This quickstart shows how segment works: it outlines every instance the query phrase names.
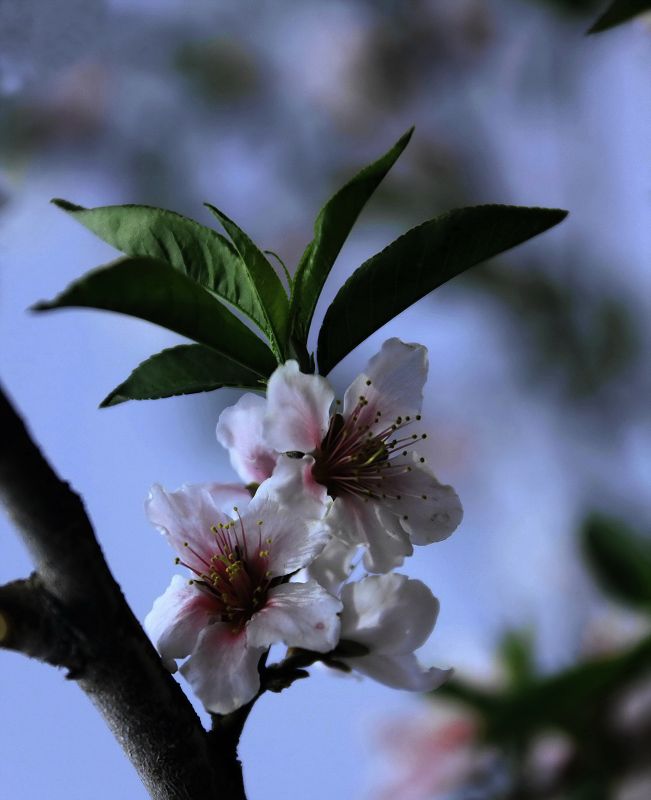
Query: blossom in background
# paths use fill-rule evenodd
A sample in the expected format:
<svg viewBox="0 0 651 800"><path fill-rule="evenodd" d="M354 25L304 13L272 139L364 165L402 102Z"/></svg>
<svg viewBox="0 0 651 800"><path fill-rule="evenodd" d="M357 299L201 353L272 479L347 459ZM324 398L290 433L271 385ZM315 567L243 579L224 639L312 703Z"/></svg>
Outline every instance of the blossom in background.
<svg viewBox="0 0 651 800"><path fill-rule="evenodd" d="M149 520L161 530L178 554L176 561L194 573L191 581L176 574L165 593L157 599L144 624L168 668L176 669L176 660L190 656L180 669L208 711L227 714L251 700L260 688L258 664L263 653L275 642L319 652L331 651L339 640L341 602L312 580L302 583L289 583L286 578L307 565L322 549L329 535L321 522L290 512L275 501L263 486L240 514L236 506L230 516L224 511L234 496L243 496L243 487L224 487L217 484L187 485L170 494L157 485L152 488L146 507Z"/></svg>
<svg viewBox="0 0 651 800"><path fill-rule="evenodd" d="M348 583L342 588L341 642L353 642L364 646L368 652L363 655L345 656L340 659L355 670L391 687L422 692L434 690L451 674L451 670L422 667L413 652L423 645L434 628L440 605L425 583L392 573L378 576L369 576L355 582Z"/></svg>
<svg viewBox="0 0 651 800"><path fill-rule="evenodd" d="M474 775L485 771L487 761L478 746L479 722L472 714L455 710L446 712L429 709L427 713L394 719L382 726L379 740L383 770L386 774L383 778L381 788L377 788L371 795L374 800L389 800L393 798L404 800L430 800L445 796L471 782Z"/></svg>
<svg viewBox="0 0 651 800"><path fill-rule="evenodd" d="M344 561L351 559L347 551L365 545L364 565L371 572L386 572L401 564L412 551L412 544L424 545L448 537L458 525L463 514L459 500L452 487L441 485L413 448L427 435L413 432L413 424L419 422L423 388L427 373L427 348L390 338L345 393L342 407L333 405L334 391L324 377L300 373L297 363L292 360L277 368L269 380L266 400L245 394L235 406L223 412L217 426L217 438L230 452L232 464L244 481L267 477L279 469L298 472L302 476L304 492L318 499L327 495L334 501L326 519L332 532L347 548L338 548L339 569L333 557L330 566L342 581L345 576Z"/></svg>

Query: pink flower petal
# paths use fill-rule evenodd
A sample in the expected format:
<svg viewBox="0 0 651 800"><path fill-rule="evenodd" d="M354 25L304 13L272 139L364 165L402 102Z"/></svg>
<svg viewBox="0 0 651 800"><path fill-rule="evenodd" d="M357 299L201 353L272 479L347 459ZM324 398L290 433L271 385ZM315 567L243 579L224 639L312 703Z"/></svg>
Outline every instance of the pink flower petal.
<svg viewBox="0 0 651 800"><path fill-rule="evenodd" d="M409 654L389 655L373 654L356 658L342 659L357 671L377 681L393 688L419 692L428 692L437 688L450 677L452 670L447 670L436 668L424 668L418 661L414 653Z"/></svg>
<svg viewBox="0 0 651 800"><path fill-rule="evenodd" d="M320 444L328 428L331 404L334 398L334 392L325 378L301 373L295 361L289 361L276 369L269 379L267 391L267 410L263 426L267 444L279 452L295 451L309 453L315 450Z"/></svg>
<svg viewBox="0 0 651 800"><path fill-rule="evenodd" d="M387 572L403 563L405 556L411 555L413 548L407 535L395 516L385 519L379 502L351 495L343 495L336 499L326 517L325 521L334 536L347 543L365 545L367 550L364 556L364 565L370 572Z"/></svg>
<svg viewBox="0 0 651 800"><path fill-rule="evenodd" d="M389 655L409 653L418 648L426 641L433 629L438 615L439 603L425 584L418 580L412 580L403 575L391 573L386 575L372 576L344 586L341 595L344 606L342 614L342 638L349 639L365 645L374 653Z"/></svg>
<svg viewBox="0 0 651 800"><path fill-rule="evenodd" d="M163 595L156 599L152 609L144 620L145 629L161 656L167 668L171 671L176 671L175 659L184 658L191 653L202 630L208 625L214 610L210 597L200 591L185 578L175 575Z"/></svg>
<svg viewBox="0 0 651 800"><path fill-rule="evenodd" d="M427 377L428 366L427 351L422 345L405 343L396 338L391 338L384 343L379 353L372 357L363 373L356 378L346 392L344 399L344 415L347 419L356 407L361 395L369 402L359 413L359 424L369 424L372 429L381 429L394 422L399 417L416 416L420 411L422 405L423 387ZM381 414L378 424L374 424L378 410Z"/></svg>
<svg viewBox="0 0 651 800"><path fill-rule="evenodd" d="M353 561L359 546L346 543L333 536L328 542L323 550L309 566L308 571L309 575L328 591L335 593L341 585L349 576L353 568Z"/></svg>
<svg viewBox="0 0 651 800"><path fill-rule="evenodd" d="M412 470L388 479L383 488L387 498L383 501L385 506L398 516L404 529L409 533L413 542L419 546L446 539L459 525L463 516L463 510L457 494L451 486L441 484L426 465L421 464L417 454L413 453L403 462Z"/></svg>
<svg viewBox="0 0 651 800"><path fill-rule="evenodd" d="M227 408L220 415L216 430L217 440L228 450L232 466L244 483L260 483L271 476L278 456L277 452L267 446L263 439L263 419L266 409L266 399L254 394L244 394L235 405Z"/></svg>
<svg viewBox="0 0 651 800"><path fill-rule="evenodd" d="M342 608L341 602L328 593L313 580L306 583L287 583L276 587L269 592L266 605L252 617L247 626L247 637L251 645L265 647L281 641L291 647L299 647L319 652L326 652L334 649L338 641L340 625L337 614Z"/></svg>
<svg viewBox="0 0 651 800"><path fill-rule="evenodd" d="M174 492L167 492L158 483L152 487L145 506L147 515L150 521L160 528L185 564L199 572L203 571L214 550L211 525L227 524L231 518L223 513L222 507L236 497L241 496L241 500L248 503L248 494L243 487L219 484L205 484L187 485Z"/></svg>
<svg viewBox="0 0 651 800"><path fill-rule="evenodd" d="M317 520L310 520L281 505L265 493L257 493L242 516L243 527L250 551L261 548L269 553L267 568L271 576L276 577L288 575L305 566L320 552L328 541L328 531L324 524Z"/></svg>
<svg viewBox="0 0 651 800"><path fill-rule="evenodd" d="M261 484L256 493L256 497L261 497L266 494L271 498L276 500L281 506L290 508L295 515L299 515L309 519L321 519L325 514L330 503L325 486L316 482L311 474L314 463L314 458L308 455L298 458L280 455L272 477Z"/></svg>
<svg viewBox="0 0 651 800"><path fill-rule="evenodd" d="M233 631L230 625L223 623L214 623L203 630L193 654L181 667L180 672L188 681L207 710L213 713L225 714L230 713L253 699L260 687L258 668L258 662L265 648L253 647L248 644L245 631Z"/></svg>

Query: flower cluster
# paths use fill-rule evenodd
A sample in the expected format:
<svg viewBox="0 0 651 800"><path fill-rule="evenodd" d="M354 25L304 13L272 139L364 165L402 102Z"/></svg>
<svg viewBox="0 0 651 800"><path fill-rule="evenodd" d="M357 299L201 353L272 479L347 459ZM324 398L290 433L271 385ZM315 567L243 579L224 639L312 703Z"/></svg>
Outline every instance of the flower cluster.
<svg viewBox="0 0 651 800"><path fill-rule="evenodd" d="M226 449L243 484L186 486L171 494L154 486L147 504L148 515L177 552L177 563L191 571L190 579L175 576L146 619L146 626L167 666L175 670L177 659L188 657L180 669L209 711L226 714L253 699L260 689L259 666L274 642L325 656L323 660L356 670L390 686L418 691L432 690L447 676L446 670L422 668L414 653L433 631L439 604L425 584L394 572L414 548L446 538L459 525L463 511L453 488L440 484L416 449L427 434L420 431L422 393L427 374L427 349L391 338L349 387L340 403L326 378L302 373L294 360L279 366L269 380L265 397L248 393L220 415L216 438Z"/></svg>

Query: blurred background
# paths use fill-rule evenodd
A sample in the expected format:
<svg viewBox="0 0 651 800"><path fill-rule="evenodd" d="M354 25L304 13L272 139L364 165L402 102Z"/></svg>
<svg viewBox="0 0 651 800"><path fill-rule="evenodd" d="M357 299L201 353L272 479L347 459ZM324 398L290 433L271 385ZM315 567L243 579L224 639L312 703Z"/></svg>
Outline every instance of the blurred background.
<svg viewBox="0 0 651 800"><path fill-rule="evenodd" d="M247 2L235 0L0 0L0 376L55 468L82 494L112 569L140 620L169 582L173 567L168 549L144 518L143 502L150 485L235 479L213 432L219 412L239 396L232 390L98 410L97 403L143 359L179 339L139 320L72 310L36 318L25 310L116 253L47 202L57 196L87 206L132 202L164 206L212 225L202 201L216 203L261 245L296 265L320 206L339 186L415 124L413 141L365 211L333 270L315 317L318 322L345 276L404 230L451 207L492 202L568 208L572 216L557 229L455 280L398 317L350 355L331 375L340 392L389 335L425 343L431 355L426 393L427 455L441 480L454 484L465 507L465 522L449 541L418 550L405 571L425 581L441 600L440 622L420 656L424 662L457 669L453 686L431 699L319 670L281 695L267 695L257 704L245 730L241 749L249 798L384 798L650 797L651 770L643 755L651 720L648 593L631 596L627 570L651 562L651 369L651 224L651 28L644 18L590 39L582 35L604 4L590 0L362 0ZM146 798L136 775L82 692L49 667L0 652L0 795L9 798ZM25 576L32 565L4 517L0 540L0 582ZM606 543L621 541L622 576L604 575L613 559L584 555L604 531ZM602 782L593 771L614 748L640 757L616 759ZM585 718L585 708L599 708L599 722Z"/></svg>

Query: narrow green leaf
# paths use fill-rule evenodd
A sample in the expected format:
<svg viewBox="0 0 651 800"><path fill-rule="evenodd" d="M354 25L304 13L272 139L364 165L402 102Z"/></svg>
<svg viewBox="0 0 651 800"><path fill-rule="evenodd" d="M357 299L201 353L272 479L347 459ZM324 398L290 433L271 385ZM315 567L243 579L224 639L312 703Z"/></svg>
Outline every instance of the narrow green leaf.
<svg viewBox="0 0 651 800"><path fill-rule="evenodd" d="M627 604L644 609L651 610L651 540L636 535L626 526L617 520L599 515L593 515L583 524L582 539L585 554L596 577L605 591Z"/></svg>
<svg viewBox="0 0 651 800"><path fill-rule="evenodd" d="M318 341L318 363L321 374L325 375L347 354L380 327L421 298L450 279L477 264L525 241L557 224L566 217L567 211L547 209L492 205L456 209L412 229L360 266L341 288L326 313Z"/></svg>
<svg viewBox="0 0 651 800"><path fill-rule="evenodd" d="M211 348L198 344L175 346L152 356L135 368L127 379L112 391L101 403L99 407L109 407L131 400L159 399L174 396L210 391L225 387L233 387L258 390L263 388L260 377L252 371L225 357Z"/></svg>
<svg viewBox="0 0 651 800"><path fill-rule="evenodd" d="M604 31L612 28L622 23L630 20L646 11L651 10L651 0L614 0L590 28L587 33L592 34Z"/></svg>
<svg viewBox="0 0 651 800"><path fill-rule="evenodd" d="M541 730L556 728L566 731L580 739L594 732L595 716L599 718L610 699L627 683L647 674L651 663L651 638L646 638L627 651L581 663L553 675L534 678L515 687L489 689L479 688L460 679L449 680L430 695L435 700L442 697L462 704L474 710L482 717L484 732L489 740L499 744L527 739Z"/></svg>
<svg viewBox="0 0 651 800"><path fill-rule="evenodd" d="M142 205L129 205L109 206L87 209L64 200L56 199L52 202L113 247L132 257L145 256L164 261L231 304L247 316L268 335L269 329L266 317L247 270L234 246L221 234L175 212Z"/></svg>
<svg viewBox="0 0 651 800"><path fill-rule="evenodd" d="M505 669L510 687L520 687L534 680L535 675L535 663L533 647L533 635L531 630L514 630L506 633L501 640L499 650L501 661Z"/></svg>
<svg viewBox="0 0 651 800"><path fill-rule="evenodd" d="M408 144L414 129L410 128L389 151L376 161L363 169L336 193L321 210L315 222L313 239L304 252L294 278L290 309L292 337L301 344L306 344L310 325L321 290L337 257L361 210Z"/></svg>
<svg viewBox="0 0 651 800"><path fill-rule="evenodd" d="M44 301L34 305L34 310L40 311L66 307L87 307L123 313L155 323L212 348L227 358L265 378L274 370L276 363L268 347L211 293L166 263L149 258L131 258L127 257L93 271L72 284L52 301Z"/></svg>
<svg viewBox="0 0 651 800"><path fill-rule="evenodd" d="M600 717L610 697L628 682L647 674L651 663L651 638L646 638L627 651L585 662L552 676L541 678L536 682L513 693L506 693L489 723L489 734L496 739L506 740L542 728L560 728L580 738L591 734L596 717Z"/></svg>
<svg viewBox="0 0 651 800"><path fill-rule="evenodd" d="M279 361L284 360L287 339L289 307L288 299L279 276L261 251L247 235L231 220L213 205L206 203L206 207L219 219L233 242L248 273L251 289L255 293L258 304L264 315L266 324L265 330L270 340L273 349Z"/></svg>

